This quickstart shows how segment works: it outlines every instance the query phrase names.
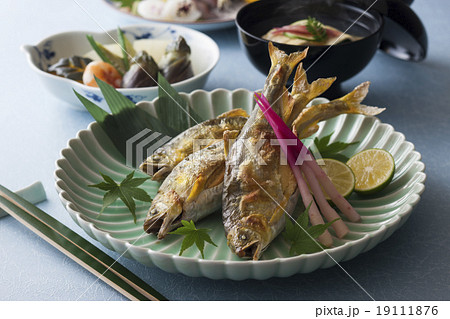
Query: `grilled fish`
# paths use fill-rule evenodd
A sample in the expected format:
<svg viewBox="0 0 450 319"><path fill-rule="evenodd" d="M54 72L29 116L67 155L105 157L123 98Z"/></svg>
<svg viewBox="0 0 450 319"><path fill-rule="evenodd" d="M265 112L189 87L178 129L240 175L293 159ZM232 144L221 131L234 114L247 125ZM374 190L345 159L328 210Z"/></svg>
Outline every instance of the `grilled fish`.
<svg viewBox="0 0 450 319"><path fill-rule="evenodd" d="M225 164L224 143L223 140L188 156L176 166L164 181L158 191L153 201L144 224L144 230L149 233L158 233L158 239L164 238L169 231L182 225L180 220L193 220L194 222L210 214L220 208Z"/></svg>
<svg viewBox="0 0 450 319"><path fill-rule="evenodd" d="M231 145L240 132L240 130L228 130L223 133L223 140L220 141L189 155L176 166L164 181L158 191L153 201L144 224L144 230L149 233L158 233L158 238L161 239L171 230L180 226L182 220L191 220L195 222L207 216L220 208L223 188L223 181L225 166L225 160L229 147L226 145ZM241 114L243 110L233 110L226 114Z"/></svg>
<svg viewBox="0 0 450 319"><path fill-rule="evenodd" d="M208 120L192 127L181 133L175 137L168 143L158 149L140 165L140 169L145 173L152 176L152 180L161 181L165 179L167 175L171 172L176 165L193 152L194 148L194 143L198 140L198 147L205 147L222 139L224 132L228 131L240 130L244 125L247 120L248 114L242 109L234 109L220 115L214 119Z"/></svg>
<svg viewBox="0 0 450 319"><path fill-rule="evenodd" d="M280 148L269 141L277 138L259 108L255 108L232 148L226 162L222 208L222 216L229 246L239 257L250 257L257 261L263 251L285 226L285 212L291 213L298 197L296 190L296 182L288 165L280 165ZM324 92L331 86L336 78L319 79L309 84L301 64L297 69L291 94L287 93L285 84L294 66L306 55L306 51L289 55L275 48L269 42L269 52L272 63L263 91L272 108L288 125L293 127L299 138L305 138L317 132L317 122L345 113L356 113L370 115L376 115L385 109L366 106L359 104L367 94L369 82L364 83L342 98L323 104L305 107L310 101Z"/></svg>
<svg viewBox="0 0 450 319"><path fill-rule="evenodd" d="M288 165L280 165L280 148L270 140L276 140L276 136L259 108L255 108L230 151L225 166L224 188L222 202L222 216L229 247L240 257L250 257L257 261L263 251L285 226L285 210L291 212L295 206L298 196L293 196L296 190L296 181ZM293 53L289 56L269 43L269 49L272 65L264 86L263 92L274 110L278 115L282 116L284 110L282 105L287 103L287 92L285 85L293 69L306 55L306 51Z"/></svg>

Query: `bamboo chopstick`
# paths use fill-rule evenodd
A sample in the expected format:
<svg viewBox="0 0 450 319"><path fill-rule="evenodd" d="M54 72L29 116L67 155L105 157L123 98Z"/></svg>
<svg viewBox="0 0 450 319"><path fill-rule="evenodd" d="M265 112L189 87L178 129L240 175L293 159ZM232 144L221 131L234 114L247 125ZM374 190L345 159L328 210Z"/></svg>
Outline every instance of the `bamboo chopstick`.
<svg viewBox="0 0 450 319"><path fill-rule="evenodd" d="M5 211L49 243L72 259L131 300L167 300L166 298L126 268L111 257L82 237L61 223L32 204L8 189L0 185L0 208Z"/></svg>

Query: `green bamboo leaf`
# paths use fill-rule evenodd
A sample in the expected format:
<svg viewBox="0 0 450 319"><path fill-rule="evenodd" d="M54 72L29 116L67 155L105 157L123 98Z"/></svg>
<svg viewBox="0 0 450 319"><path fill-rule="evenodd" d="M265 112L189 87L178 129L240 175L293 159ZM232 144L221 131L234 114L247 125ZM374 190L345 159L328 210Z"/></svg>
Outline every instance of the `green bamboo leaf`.
<svg viewBox="0 0 450 319"><path fill-rule="evenodd" d="M117 30L119 46L120 46L122 53L122 58L125 71L128 71L130 67L130 63L129 56L134 57L136 54L131 43L129 42L127 38L124 34L122 30L118 27Z"/></svg>
<svg viewBox="0 0 450 319"><path fill-rule="evenodd" d="M107 103L111 110L112 114L117 114L124 110L128 109L132 109L136 107L134 103L125 96L121 94L110 85L103 81L95 77L96 82L102 93Z"/></svg>
<svg viewBox="0 0 450 319"><path fill-rule="evenodd" d="M101 59L104 62L108 63L114 67L120 74L122 77L126 70L123 61L120 57L116 55L106 48L101 44L95 41L92 35L88 35L86 36L91 46Z"/></svg>
<svg viewBox="0 0 450 319"><path fill-rule="evenodd" d="M159 97L156 107L156 111L159 119L165 123L172 129L178 133L180 133L188 128L201 122L203 122L203 120L189 105L168 82L161 73L158 73Z"/></svg>
<svg viewBox="0 0 450 319"><path fill-rule="evenodd" d="M190 121L187 102L173 89L164 77L158 72L159 98L158 103L156 106L156 110L159 119L165 123L172 129L176 132L180 133L190 127Z"/></svg>
<svg viewBox="0 0 450 319"><path fill-rule="evenodd" d="M77 91L73 90L75 94L77 97L85 107L95 120L96 122L101 123L102 123L109 114L101 108L89 100L78 93Z"/></svg>
<svg viewBox="0 0 450 319"><path fill-rule="evenodd" d="M157 105L157 109L166 113L158 119L151 115L148 111L141 107L137 107L134 103L111 86L100 79L95 79L108 105L112 112L112 116L76 92L75 94L105 132L123 157L126 158L127 154L126 146L128 141L135 136L145 130L150 130L149 135L154 132L158 132L162 134L160 138L167 136L174 137L182 130L188 127L184 124L177 128L182 123L195 123L185 112L187 108L189 114L193 117L196 122L203 122L201 118L196 112L192 110L176 91L166 82L166 90L167 94L162 96ZM169 103L174 103L171 97L185 104L185 109L174 106L167 105L165 101ZM144 159L142 158L135 161L129 161L135 165ZM178 124L176 119L184 119ZM168 124L167 120L172 123L172 127ZM172 112L165 112L171 108ZM185 120L189 117L189 121Z"/></svg>

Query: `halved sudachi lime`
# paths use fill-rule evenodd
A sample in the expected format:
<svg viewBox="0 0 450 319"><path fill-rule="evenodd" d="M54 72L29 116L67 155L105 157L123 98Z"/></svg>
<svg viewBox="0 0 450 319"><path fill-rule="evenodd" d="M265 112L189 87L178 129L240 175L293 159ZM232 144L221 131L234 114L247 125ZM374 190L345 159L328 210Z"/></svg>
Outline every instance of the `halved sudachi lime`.
<svg viewBox="0 0 450 319"><path fill-rule="evenodd" d="M319 161L321 167L330 179L335 186L339 193L346 198L350 196L354 189L355 185L355 177L350 167L343 163L334 159L324 158ZM331 200L325 192L324 193L327 200ZM323 165L321 164L323 160Z"/></svg>
<svg viewBox="0 0 450 319"><path fill-rule="evenodd" d="M355 187L355 192L362 194L372 194L380 191L386 187L391 181L395 172L395 161L391 154L385 150L381 149L367 149L355 155L348 160L347 164L352 170L356 178Z"/></svg>

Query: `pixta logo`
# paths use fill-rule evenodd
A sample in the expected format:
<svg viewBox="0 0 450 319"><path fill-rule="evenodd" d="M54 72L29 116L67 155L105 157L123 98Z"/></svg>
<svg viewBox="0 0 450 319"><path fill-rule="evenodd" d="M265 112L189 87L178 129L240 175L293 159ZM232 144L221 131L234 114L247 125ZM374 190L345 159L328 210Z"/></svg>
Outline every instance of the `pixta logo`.
<svg viewBox="0 0 450 319"><path fill-rule="evenodd" d="M152 154L159 148L171 140L172 138L161 133L149 129L145 129L140 132L131 138L127 140L126 145L126 165L130 167L138 167L146 158Z"/></svg>

